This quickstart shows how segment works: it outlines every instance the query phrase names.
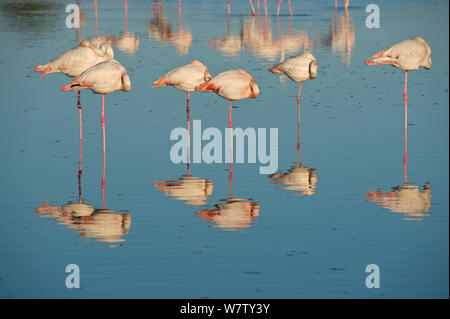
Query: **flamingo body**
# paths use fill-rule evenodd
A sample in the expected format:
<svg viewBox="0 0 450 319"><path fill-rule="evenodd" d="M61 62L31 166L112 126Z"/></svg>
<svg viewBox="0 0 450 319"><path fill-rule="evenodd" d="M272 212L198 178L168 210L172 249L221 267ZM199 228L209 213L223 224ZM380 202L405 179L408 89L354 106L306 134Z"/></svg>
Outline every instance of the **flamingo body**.
<svg viewBox="0 0 450 319"><path fill-rule="evenodd" d="M273 66L267 71L277 74L284 74L292 80L296 82L301 82L307 80L313 79L317 77L317 60L312 54L308 52L304 52L303 54L296 57L287 59L281 63Z"/></svg>
<svg viewBox="0 0 450 319"><path fill-rule="evenodd" d="M89 88L95 93L102 94L106 94L118 90L129 91L131 88L131 82L126 69L117 61L113 59L109 59L109 60L99 63L87 69L67 85L61 88L62 91L79 90Z"/></svg>
<svg viewBox="0 0 450 319"><path fill-rule="evenodd" d="M366 65L377 65L390 64L402 70L407 71L416 70L420 67L423 67L428 70L432 68L431 54L431 50L428 44L423 38L416 36L411 39L402 41L394 45L389 49L380 51L371 57L366 61Z"/></svg>
<svg viewBox="0 0 450 319"><path fill-rule="evenodd" d="M90 67L114 57L114 52L111 46L107 43L103 43L99 46L95 46L86 40L80 43L78 47L73 48L63 53L59 56L51 60L47 64L35 67L34 71L42 71L41 78L46 74L55 73L63 73L71 77L79 76L84 71Z"/></svg>
<svg viewBox="0 0 450 319"><path fill-rule="evenodd" d="M245 71L240 69L236 69L223 72L195 88L195 91L213 91L223 98L232 101L247 98L257 98L260 92L258 85L254 81L251 75Z"/></svg>
<svg viewBox="0 0 450 319"><path fill-rule="evenodd" d="M207 67L199 61L194 60L189 64L174 69L170 71L153 83L153 87L156 87L170 85L175 87L183 91L188 92L193 91L198 86L211 78L211 75Z"/></svg>

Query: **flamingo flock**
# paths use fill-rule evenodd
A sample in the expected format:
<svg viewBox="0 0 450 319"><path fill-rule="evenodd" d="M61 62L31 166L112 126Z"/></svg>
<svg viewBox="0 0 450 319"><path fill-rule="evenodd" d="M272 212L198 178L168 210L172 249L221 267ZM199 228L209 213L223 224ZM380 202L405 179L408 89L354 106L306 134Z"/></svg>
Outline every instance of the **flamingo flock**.
<svg viewBox="0 0 450 319"><path fill-rule="evenodd" d="M103 156L105 157L106 144L105 135L105 95L117 91L131 91L131 80L126 68L118 61L114 59L114 51L110 44L120 40L113 41L107 37L98 37L96 20L96 36L90 40L82 40L77 47L69 49L60 55L50 60L47 64L36 66L34 70L41 73L39 79L50 73L62 73L74 78L65 86L61 87L61 91L79 91L83 89L89 89L94 93L102 95L102 104L101 119L103 135ZM172 86L187 93L187 103L186 110L189 130L189 110L190 92L198 91L213 92L229 102L229 127L232 131L232 102L248 98L258 98L260 94L260 88L251 74L241 68L226 70L212 77L208 67L198 60L194 60L189 64L174 68L152 83L154 87ZM432 68L430 47L423 38L417 36L408 40L402 41L389 48L378 52L367 59L366 65L384 65L388 64L405 71L404 89L405 115L405 133L407 126L407 88L408 72L422 67L428 70ZM267 70L272 73L284 75L298 84L297 104L298 108L298 142L297 147L300 164L300 97L302 82L316 78L318 74L318 63L309 46L304 46L305 50L301 55L285 59ZM259 0L256 11L254 1L250 0L253 16L259 11ZM125 0L125 35L127 35L127 4ZM279 181L288 176L278 174L270 176ZM181 1L179 1L179 24L181 33ZM282 0L278 0L277 15L279 15ZM80 140L81 138L81 106L79 106L80 116ZM287 3L292 17L291 0ZM97 18L97 1L95 1L95 15ZM157 28L162 28L161 21L158 20ZM267 16L267 4L264 0L265 11ZM230 12L230 1L228 0L228 12ZM344 2L347 11L348 1ZM308 176L313 172L308 170ZM315 185L309 189L314 190ZM160 1L160 7L162 11L162 5Z"/></svg>

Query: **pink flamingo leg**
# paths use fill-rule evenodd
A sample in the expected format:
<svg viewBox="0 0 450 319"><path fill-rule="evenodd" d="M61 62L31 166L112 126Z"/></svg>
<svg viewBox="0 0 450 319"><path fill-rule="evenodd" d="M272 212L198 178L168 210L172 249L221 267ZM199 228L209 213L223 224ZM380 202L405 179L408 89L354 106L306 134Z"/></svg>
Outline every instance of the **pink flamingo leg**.
<svg viewBox="0 0 450 319"><path fill-rule="evenodd" d="M406 100L408 99L407 92L407 81L408 71L405 71L405 77L404 92L404 99Z"/></svg>
<svg viewBox="0 0 450 319"><path fill-rule="evenodd" d="M104 108L105 96L106 95L102 94L102 113L101 117L103 136L103 170L101 188L102 186L102 194L103 208L105 208L105 177L106 159L106 155L105 157L106 152L105 133L105 125Z"/></svg>
<svg viewBox="0 0 450 319"><path fill-rule="evenodd" d="M186 109L187 119L188 140L188 144L187 159L187 166L188 176L190 176L190 114L189 105L190 97L190 93L188 90L187 95L187 105Z"/></svg>
<svg viewBox="0 0 450 319"><path fill-rule="evenodd" d="M256 15L255 14L255 10L253 2L253 0L249 0L251 6L252 12L252 16Z"/></svg>
<svg viewBox="0 0 450 319"><path fill-rule="evenodd" d="M404 169L404 173L405 185L408 184L407 173L407 163L408 159L407 152L407 127L406 125L404 131L405 141L404 156L403 163ZM407 107L407 100L405 100L405 110Z"/></svg>
<svg viewBox="0 0 450 319"><path fill-rule="evenodd" d="M277 16L278 16L280 11L280 7L282 0L279 0L277 7Z"/></svg>
<svg viewBox="0 0 450 319"><path fill-rule="evenodd" d="M298 97L297 96L298 112L298 138L297 149L299 162L299 166L301 166L300 146L300 100L301 86L302 82L299 82Z"/></svg>
<svg viewBox="0 0 450 319"><path fill-rule="evenodd" d="M291 3L291 0L288 0L288 4L291 17L293 14Z"/></svg>
<svg viewBox="0 0 450 319"><path fill-rule="evenodd" d="M228 17L230 14L230 0L227 0L228 13Z"/></svg>
<svg viewBox="0 0 450 319"><path fill-rule="evenodd" d="M405 114L404 123L405 146L404 157L404 168L405 184L407 184L407 174L406 165L408 160L407 153L407 106L407 99L408 101L407 92L407 72L409 71L406 71L405 74L405 79L404 98L404 110Z"/></svg>

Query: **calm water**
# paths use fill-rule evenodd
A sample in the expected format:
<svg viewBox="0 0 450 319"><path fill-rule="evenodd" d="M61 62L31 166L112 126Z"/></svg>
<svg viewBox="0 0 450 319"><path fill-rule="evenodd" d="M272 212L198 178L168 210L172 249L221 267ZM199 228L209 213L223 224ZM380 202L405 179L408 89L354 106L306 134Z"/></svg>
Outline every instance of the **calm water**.
<svg viewBox="0 0 450 319"><path fill-rule="evenodd" d="M184 1L179 21L177 1L164 1L162 11L150 1L128 1L126 26L123 1L98 1L97 35L115 36L115 56L129 71L133 90L106 95L106 157L103 171L102 136L100 121L101 97L85 90L80 93L83 116L83 152L80 164L77 94L60 92L59 88L70 81L65 75L51 74L40 80L32 68L76 45L78 39L95 36L94 1L81 1L82 27L78 33L65 27L67 1L2 2L0 6L1 75L0 144L2 151L0 193L1 217L0 296L4 298L80 297L213 298L347 298L448 297L449 226L448 117L448 1L380 1L381 29L366 29L365 1L352 0L348 13L340 6L335 16L334 1L293 1L294 16L290 17L287 3L282 4L278 25L275 1L269 1L269 16L250 17L248 1L231 1L231 15L228 23L226 1ZM259 164L234 164L230 181L230 164L190 164L189 174L185 164L173 164L169 157L171 129L186 126L185 93L173 88L150 89L152 82L172 68L199 59L215 74L238 66L252 74L262 91L259 98L234 102L233 127L279 128L278 173L270 177L258 173ZM424 37L432 48L433 69L410 72L408 82L407 183L405 187L404 149L403 72L390 66L368 67L362 62L380 49L416 35ZM301 165L298 157L297 84L267 72L267 68L286 57L300 53L310 48L318 61L318 78L302 85L300 135ZM201 119L203 127L228 127L228 102L213 94L191 94L190 120ZM73 263L81 267L81 289L67 289L65 266ZM381 272L380 289L365 288L365 266L377 263Z"/></svg>

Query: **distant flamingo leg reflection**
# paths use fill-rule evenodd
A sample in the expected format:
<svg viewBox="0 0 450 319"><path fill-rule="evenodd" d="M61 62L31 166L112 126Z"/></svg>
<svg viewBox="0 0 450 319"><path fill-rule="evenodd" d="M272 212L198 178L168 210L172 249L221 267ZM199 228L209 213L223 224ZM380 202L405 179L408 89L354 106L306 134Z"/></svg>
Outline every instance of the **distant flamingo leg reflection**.
<svg viewBox="0 0 450 319"><path fill-rule="evenodd" d="M190 97L190 93L188 90L187 95L187 104L186 108L187 122L188 140L187 155L187 173L189 177L190 175L190 112L189 105Z"/></svg>

